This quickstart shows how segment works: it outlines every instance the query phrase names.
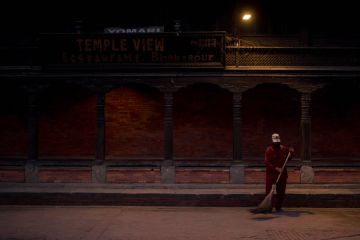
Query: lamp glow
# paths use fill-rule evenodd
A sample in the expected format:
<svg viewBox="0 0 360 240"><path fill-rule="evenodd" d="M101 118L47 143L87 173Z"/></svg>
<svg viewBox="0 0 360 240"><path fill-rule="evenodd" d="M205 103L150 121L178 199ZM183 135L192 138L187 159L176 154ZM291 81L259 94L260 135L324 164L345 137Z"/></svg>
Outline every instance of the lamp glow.
<svg viewBox="0 0 360 240"><path fill-rule="evenodd" d="M252 15L250 14L244 14L242 18L243 21L247 21L251 19Z"/></svg>

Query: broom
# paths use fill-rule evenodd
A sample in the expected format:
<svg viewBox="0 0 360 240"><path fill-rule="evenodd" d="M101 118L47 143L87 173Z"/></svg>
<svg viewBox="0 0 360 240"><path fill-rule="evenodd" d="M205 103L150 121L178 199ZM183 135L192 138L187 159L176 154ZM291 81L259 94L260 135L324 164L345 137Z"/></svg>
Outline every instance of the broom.
<svg viewBox="0 0 360 240"><path fill-rule="evenodd" d="M258 206L257 208L251 210L252 213L268 213L272 211L272 198L276 191L276 186L280 178L287 163L291 154L290 152L289 152L284 163L276 181L275 184L272 185L272 189L271 190L264 199Z"/></svg>

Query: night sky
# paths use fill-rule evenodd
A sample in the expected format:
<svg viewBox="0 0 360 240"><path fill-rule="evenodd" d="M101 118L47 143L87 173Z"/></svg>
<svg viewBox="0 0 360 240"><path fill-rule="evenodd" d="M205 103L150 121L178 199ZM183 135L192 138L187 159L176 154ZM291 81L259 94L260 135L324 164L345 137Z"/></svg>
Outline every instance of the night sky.
<svg viewBox="0 0 360 240"><path fill-rule="evenodd" d="M181 1L134 1L100 1L96 2L84 1L49 1L41 3L30 1L25 3L18 1L13 1L6 3L2 3L1 28L3 33L67 32L74 31L74 21L82 19L84 32L102 32L104 27L114 26L121 27L165 26L165 31L173 31L174 19L181 20L183 31L219 30L232 31L236 25L236 14L246 9L251 10L255 16L257 33L275 33L280 34L297 33L304 29L317 33L337 34L359 33L358 20L358 9L355 5L355 1L331 1L261 0L245 1L237 0L211 1L207 0L191 1L187 0Z"/></svg>

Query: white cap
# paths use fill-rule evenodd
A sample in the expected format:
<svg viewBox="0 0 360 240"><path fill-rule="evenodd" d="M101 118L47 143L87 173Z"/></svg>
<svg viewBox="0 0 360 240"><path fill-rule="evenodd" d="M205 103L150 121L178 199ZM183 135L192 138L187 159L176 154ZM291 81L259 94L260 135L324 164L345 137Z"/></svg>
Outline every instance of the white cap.
<svg viewBox="0 0 360 240"><path fill-rule="evenodd" d="M280 142L280 137L278 133L273 133L272 136L272 142L276 143L274 142Z"/></svg>

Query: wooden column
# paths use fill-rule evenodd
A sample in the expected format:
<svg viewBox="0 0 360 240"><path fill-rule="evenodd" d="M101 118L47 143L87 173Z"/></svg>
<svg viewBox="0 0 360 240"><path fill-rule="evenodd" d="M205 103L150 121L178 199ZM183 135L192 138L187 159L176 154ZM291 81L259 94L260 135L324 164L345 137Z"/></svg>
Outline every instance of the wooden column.
<svg viewBox="0 0 360 240"><path fill-rule="evenodd" d="M311 93L309 92L302 92L301 99L301 160L304 162L310 162L311 160L311 120L310 111L311 97Z"/></svg>
<svg viewBox="0 0 360 240"><path fill-rule="evenodd" d="M29 88L28 93L28 118L27 127L28 133L27 140L28 150L27 157L27 161L25 165L25 182L37 182L37 176L38 168L37 164L38 156L38 128L39 123L38 114L37 95L37 91Z"/></svg>
<svg viewBox="0 0 360 240"><path fill-rule="evenodd" d="M300 170L300 179L301 183L313 183L314 177L314 171L311 165L311 118L310 114L311 96L311 92L302 92L301 99L301 154L302 166Z"/></svg>
<svg viewBox="0 0 360 240"><path fill-rule="evenodd" d="M94 163L92 167L92 182L98 183L102 183L106 182L106 168L104 160L105 160L105 103L106 91L100 87L96 91L96 152L95 159Z"/></svg>
<svg viewBox="0 0 360 240"><path fill-rule="evenodd" d="M313 79L308 79L300 79L297 81L292 82L289 86L297 90L301 93L301 121L300 125L301 139L301 143L300 156L301 160L300 179L300 183L313 183L314 179L314 171L311 165L311 117L310 113L311 103L311 94L316 90L321 88L325 86L325 82L316 81Z"/></svg>
<svg viewBox="0 0 360 240"><path fill-rule="evenodd" d="M242 160L242 127L241 108L242 92L238 91L234 91L236 92L233 92L233 163L231 167L230 168L230 182L233 183L244 183L244 166Z"/></svg>
<svg viewBox="0 0 360 240"><path fill-rule="evenodd" d="M162 179L162 183L175 183L175 170L173 160L173 91L169 90L165 90L164 93L164 158L161 170Z"/></svg>
<svg viewBox="0 0 360 240"><path fill-rule="evenodd" d="M233 95L233 161L236 162L241 162L242 160L242 130L241 105L242 93L240 92L234 92Z"/></svg>
<svg viewBox="0 0 360 240"><path fill-rule="evenodd" d="M164 161L165 161L167 165L173 165L173 92L169 91L164 93Z"/></svg>
<svg viewBox="0 0 360 240"><path fill-rule="evenodd" d="M104 161L105 157L105 92L103 91L98 91L96 94L96 162L100 162Z"/></svg>

